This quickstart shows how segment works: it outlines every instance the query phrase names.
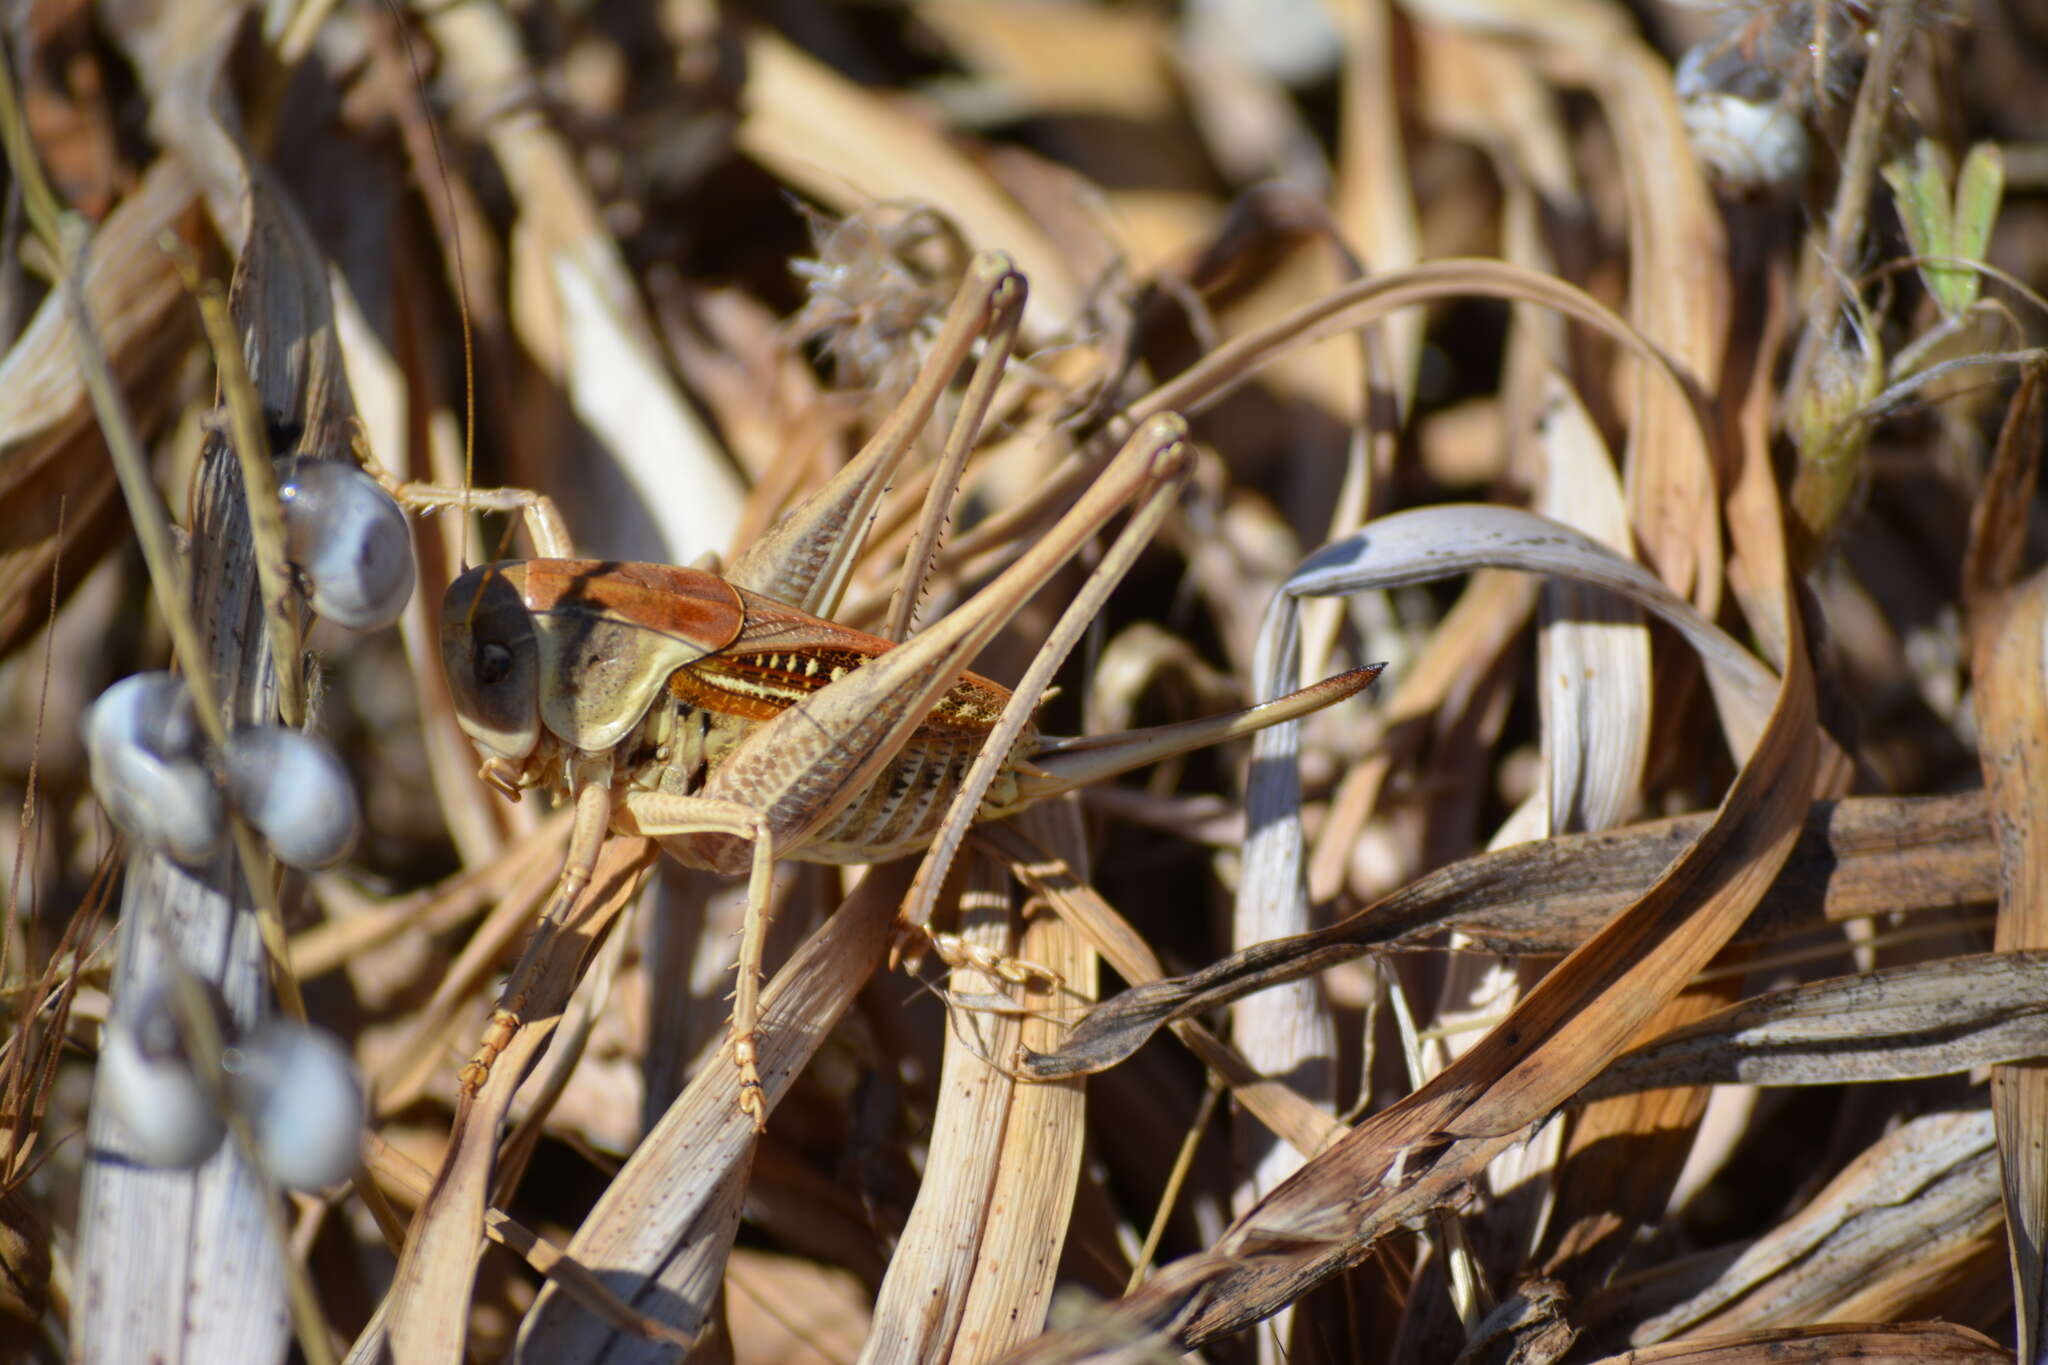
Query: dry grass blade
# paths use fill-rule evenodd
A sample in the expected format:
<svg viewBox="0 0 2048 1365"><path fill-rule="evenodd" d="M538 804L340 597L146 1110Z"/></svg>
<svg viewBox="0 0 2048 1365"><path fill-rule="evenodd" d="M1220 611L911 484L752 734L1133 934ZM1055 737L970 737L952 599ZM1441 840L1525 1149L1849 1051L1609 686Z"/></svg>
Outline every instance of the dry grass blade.
<svg viewBox="0 0 2048 1365"><path fill-rule="evenodd" d="M1306 597L1425 581L1480 568L1512 568L1574 579L1625 595L1681 631L1702 657L1730 745L1741 756L1751 751L1777 685L1769 669L1642 569L1577 531L1532 514L1494 506L1448 506L1412 510L1376 520L1359 534L1325 547L1304 561L1286 586L1289 593Z"/></svg>
<svg viewBox="0 0 2048 1365"><path fill-rule="evenodd" d="M1582 1101L1679 1084L1805 1085L1908 1079L1965 1072L1977 1067L2029 1059L2048 1051L2048 998L2041 990L2048 954L2018 951L1947 959L1815 982L1787 991L1757 997L1672 1031L1625 1054L1579 1093Z"/></svg>
<svg viewBox="0 0 2048 1365"><path fill-rule="evenodd" d="M1681 1336L1762 1330L1821 1319L1896 1318L1940 1309L1951 1272L1997 1248L1996 1155L1988 1110L1923 1115L1875 1142L1791 1217L1740 1252L1706 1287L1646 1319L1631 1334L1632 1344L1643 1346ZM1924 1247L1928 1257L1907 1274L1899 1273L1899 1258ZM1629 1286L1630 1293L1654 1292L1656 1286Z"/></svg>
<svg viewBox="0 0 2048 1365"><path fill-rule="evenodd" d="M521 115L519 104L535 82L511 17L494 8L457 6L432 11L433 34L460 94L487 113L486 133L523 216L513 236L513 321L531 351L565 390L577 415L601 443L585 462L584 507L610 513L606 548L615 556L686 561L724 546L739 515L741 489L728 461L666 371L633 279L569 148L546 123ZM640 525L621 524L635 511Z"/></svg>
<svg viewBox="0 0 2048 1365"><path fill-rule="evenodd" d="M660 1339L668 1329L626 1307L595 1275L569 1258L562 1249L494 1208L487 1213L485 1226L488 1237L523 1257L539 1273L558 1278L586 1307L634 1335ZM431 1191L433 1174L388 1144L372 1138L365 1163L384 1185L414 1201L423 1202ZM671 1344L688 1345L688 1340L670 1333Z"/></svg>
<svg viewBox="0 0 2048 1365"><path fill-rule="evenodd" d="M1996 944L2002 951L2048 946L2048 824L2048 773L2034 752L2048 716L2042 689L2047 686L2048 578L2040 573L2009 587L2021 561L2026 532L2009 510L2036 483L2041 414L2040 372L2030 367L2006 415L1990 477L1973 519L1965 585L1971 610L1982 726L1978 747L1998 840L2001 879ZM2038 1063L2017 1062L1992 1072L1992 1109L1998 1121L2009 1245L2023 1356L2039 1353L2048 1301L2048 1263L2040 1249L2048 1224L2048 1162L2031 1137L2048 1118L2048 1071Z"/></svg>
<svg viewBox="0 0 2048 1365"><path fill-rule="evenodd" d="M1681 363L1590 295L1562 280L1502 262L1477 259L1452 259L1427 262L1346 285L1262 328L1231 339L1133 405L1133 417L1169 410L1197 413L1248 380L1261 367L1296 348L1378 320L1407 307L1465 296L1490 297L1541 305L1605 333L1640 358L1669 397L1675 399L1697 427L1705 418L1693 405L1699 393L1696 378Z"/></svg>
<svg viewBox="0 0 2048 1365"><path fill-rule="evenodd" d="M1440 1205L1485 1164L1590 1078L1599 1058L1616 1052L1653 1007L1720 948L1790 852L1813 754L1810 689L1796 666L1788 676L1787 698L1716 823L1628 913L1552 972L1502 1026L1412 1096L1360 1125L1237 1223L1213 1253L1193 1264L1218 1267L1193 1296L1153 1286L1130 1297L1115 1311L1125 1321L1161 1329L1170 1323L1190 1343L1268 1315L1334 1272L1399 1223ZM1031 1358L1063 1359L1056 1338L1046 1338Z"/></svg>
<svg viewBox="0 0 2048 1365"><path fill-rule="evenodd" d="M1269 1315L1337 1271L1397 1225L1443 1204L1484 1165L1584 1084L1670 996L1732 936L1789 856L1809 798L1818 749L1811 676L1796 648L1755 748L1735 739L1744 763L1712 826L1678 858L1643 898L1547 976L1485 1039L1404 1100L1363 1123L1237 1222L1214 1249L1190 1263L1219 1267L1191 1297L1174 1288L1139 1290L1114 1311L1123 1322L1156 1330L1170 1325L1189 1344ZM1359 545L1313 557L1291 583L1294 591L1347 588ZM1683 626L1684 606L1637 586L1637 597ZM1432 544L1419 559L1458 562L1461 552ZM1038 1359L1061 1358L1057 1339L1048 1338L1033 1352ZM1693 639L1711 638L1695 625Z"/></svg>
<svg viewBox="0 0 2048 1365"><path fill-rule="evenodd" d="M612 1286L630 1305L689 1334L699 1333L709 1321L736 1225L755 1134L737 1105L738 1075L729 1064L706 1065L646 1138L567 1247L567 1257L589 1268L623 1271L633 1283ZM772 1098L789 1084L887 951L894 908L908 882L908 868L878 869L770 984L764 996L762 1073ZM634 1352L663 1359L666 1347L616 1336L609 1325L585 1313L560 1289L544 1292L523 1330L522 1347L532 1358L559 1361L624 1358Z"/></svg>
<svg viewBox="0 0 2048 1365"><path fill-rule="evenodd" d="M118 521L111 468L92 449L99 440L73 351L76 342L63 300L52 293L0 362L0 517L11 530L0 550L0 650L12 651L48 610L48 579L58 550L53 538L60 506L65 526L66 571L59 578L68 593L85 578L82 569L112 543ZM173 264L156 246L163 232L190 236L196 187L182 162L165 158L151 170L135 193L121 200L97 235L81 282L88 308L100 323L102 343L142 422L154 426L170 397L162 381L166 358L187 346L195 330Z"/></svg>
<svg viewBox="0 0 2048 1365"><path fill-rule="evenodd" d="M1981 720L1980 753L2000 839L2001 882L1997 945L2002 951L2048 946L2048 768L2040 761L2039 737L2048 730L2048 577L2039 573L2016 588L1998 611L1982 613L1977 626ZM2032 1354L2043 1337L2042 1312L2048 1309L2048 1263L2040 1251L2048 1231L2048 1157L2034 1137L2048 1122L2048 1065L2023 1062L1999 1067L1992 1080L1993 1110L1998 1114L2008 1223L2020 1232L2011 1239L2016 1294L2020 1312L2022 1353Z"/></svg>
<svg viewBox="0 0 2048 1365"><path fill-rule="evenodd" d="M1544 834L1607 828L1630 816L1640 801L1653 720L1650 632L1640 609L1580 584L1553 580L1544 585L1537 661L1544 755L1540 788L1494 837L1496 847L1539 828ZM1543 1142L1506 1156L1489 1171L1494 1189L1512 1190L1531 1170L1552 1175L1557 1202L1545 1211L1543 1273L1569 1294L1598 1279L1625 1248L1633 1229L1653 1222L1664 1206L1708 1097L1704 1090L1668 1089L1586 1105L1556 1130L1557 1155ZM1633 537L1620 478L1590 415L1556 374L1545 372L1536 424L1544 477L1538 509L1591 535L1624 557L1633 557ZM1733 998L1735 983L1689 984L1645 1024L1645 1032L1662 1032ZM1482 959L1464 958L1457 963L1473 981L1450 983L1496 1010L1506 1004L1488 989L1489 966Z"/></svg>
<svg viewBox="0 0 2048 1365"><path fill-rule="evenodd" d="M997 1063L1016 1049L1021 1025L1000 979L965 961L952 971L947 989L950 1018L927 1174L875 1301L872 1326L863 1353L863 1360L941 1361L952 1353L968 1288L974 1281L983 1231L994 1209L993 1186L1005 1156L1004 1138L1016 1089ZM985 855L976 855L961 869L958 929L961 947L987 963L1012 955L1011 908L999 871ZM1001 1278L1008 1269L999 1265L989 1273Z"/></svg>
<svg viewBox="0 0 2048 1365"><path fill-rule="evenodd" d="M1298 933L1310 923L1299 771L1301 724L1292 723L1261 732L1253 741L1251 778L1246 791L1245 867L1233 915L1233 943L1251 943ZM1232 1031L1244 1041L1246 1060L1263 1073L1283 1080L1317 1105L1335 1109L1337 1036L1333 1020L1313 983L1266 992L1233 1008ZM1295 601L1279 597L1262 630L1254 662L1254 688L1260 697L1290 692L1298 680L1302 648ZM1306 1154L1252 1129L1254 1118L1244 1115L1239 1122L1238 1147L1250 1154L1265 1149L1232 1198L1237 1212L1251 1207L1299 1168ZM1286 1324L1275 1324L1275 1337L1286 1340Z"/></svg>
<svg viewBox="0 0 2048 1365"><path fill-rule="evenodd" d="M1709 392L1718 388L1719 358L1730 308L1724 230L1686 137L1667 64L1615 22L1617 11L1591 4L1537 8L1490 4L1458 19L1535 40L1543 62L1569 81L1588 86L1601 100L1617 145L1621 187L1627 197L1631 321ZM1713 491L1717 475L1710 442L1701 438L1684 406L1639 368L1635 371L1640 420L1632 424L1626 468L1636 531L1671 588L1713 616L1721 597L1721 547Z"/></svg>
<svg viewBox="0 0 2048 1365"><path fill-rule="evenodd" d="M1352 853L1387 781L1402 763L1410 761L1444 710L1471 704L1471 678L1497 672L1502 658L1535 613L1540 585L1527 574L1483 569L1473 575L1423 651L1400 674L1386 706L1387 729L1376 751L1346 777L1332 800L1331 818L1319 835L1310 870L1310 894L1320 899L1330 894L1343 878L1340 863ZM1387 888L1381 886L1363 894L1371 900Z"/></svg>
<svg viewBox="0 0 2048 1365"><path fill-rule="evenodd" d="M1908 1323L1895 1326L1830 1325L1787 1329L1728 1338L1714 1337L1647 1348L1604 1359L1596 1365L1765 1365L1801 1365L1849 1358L1887 1365L1943 1365L1947 1362L1993 1362L2007 1359L2005 1349L1975 1331L1945 1323Z"/></svg>
<svg viewBox="0 0 2048 1365"><path fill-rule="evenodd" d="M1003 1064L1019 1049L1062 1032L1058 1018L1086 998L1095 960L1075 929L1056 916L1039 913L1011 951L1007 904L991 916L984 891L978 917L963 899L962 937L997 958L1011 956L1047 973L1029 996L970 965L952 972L947 1048L927 1175L878 1297L863 1360L990 1358L1028 1338L1048 1299L1082 1153L1082 1092L1078 1086L1021 1086ZM1076 848L1078 830L1041 816L1031 822ZM995 868L979 859L984 887Z"/></svg>
<svg viewBox="0 0 2048 1365"><path fill-rule="evenodd" d="M1686 136L1668 68L1646 44L1626 40L1554 49L1551 59L1575 67L1602 100L1616 140L1629 207L1632 322L1708 392L1719 390L1719 361L1730 311L1724 228ZM1722 549L1713 490L1720 472L1686 405L1648 375L1638 371L1639 418L1630 427L1630 450L1625 462L1636 531L1666 582L1712 617L1722 599Z"/></svg>
<svg viewBox="0 0 2048 1365"><path fill-rule="evenodd" d="M1038 1333L1054 1291L1086 1149L1086 1095L1079 1083L1049 1086L1025 1084L1006 1069L1005 1080L1015 1089L1002 1141L1006 1158L998 1165L990 1195L992 1215L983 1233L954 1344L955 1356L991 1360ZM1070 1012L1094 996L1097 956L1076 927L1044 907L1028 921L1019 945L1019 958L1047 967L1050 979L1030 984L1023 997L1020 1050L1052 1045L1065 1031ZM1077 812L1070 801L1026 815L1028 826L1071 859L1082 858L1084 841Z"/></svg>
<svg viewBox="0 0 2048 1365"><path fill-rule="evenodd" d="M459 1359L467 1329L467 1307L477 1260L483 1250L483 1226L496 1175L500 1129L526 1070L538 1057L573 988L577 954L566 950L585 942L576 933L599 937L638 890L654 851L645 841L625 839L609 844L571 923L528 1001L528 1024L505 1050L487 1088L459 1110L453 1133L430 1193L417 1212L398 1270L387 1317L355 1342L351 1361L379 1360L387 1350L398 1359L426 1361Z"/></svg>
<svg viewBox="0 0 2048 1365"><path fill-rule="evenodd" d="M1127 979L1144 983L1161 975L1158 960L1135 932L1091 886L1077 877L1069 864L1012 829L997 826L981 836L1005 853L1020 881L1053 903L1089 940L1104 960ZM1277 1136L1304 1155L1320 1150L1341 1130L1335 1119L1281 1082L1263 1077L1240 1056L1202 1027L1183 1020L1176 1027L1183 1041L1230 1087L1239 1102ZM1035 1056L1027 1051L1020 1060L1029 1067ZM1040 1072L1041 1079L1054 1079L1053 1073Z"/></svg>
<svg viewBox="0 0 2048 1365"><path fill-rule="evenodd" d="M523 940L557 879L568 821L558 820L550 838L545 830L534 842L544 856L525 859L501 859L512 874L496 905L436 982L431 996L408 1025L405 1045L394 1050L376 1076L380 1107L392 1112L414 1103L443 1076L446 1056L465 1044L452 1035L463 1027L471 1004L492 967Z"/></svg>
<svg viewBox="0 0 2048 1365"><path fill-rule="evenodd" d="M1317 931L1257 945L1193 973L1135 987L1083 1016L1056 1055L1026 1059L1033 1073L1050 1076L1104 1069L1128 1057L1161 1026L1220 1006L1246 994L1376 952L1429 947L1456 933L1481 952L1548 957L1572 952L1643 895L1679 850L1700 838L1710 817L1686 816L1601 833L1563 836L1513 846L1438 869L1352 916ZM1735 942L1767 942L1830 923L1953 909L1993 899L1997 889L1997 853L1981 793L1952 798L1859 798L1813 806L1798 844Z"/></svg>
<svg viewBox="0 0 2048 1365"><path fill-rule="evenodd" d="M1404 153L1396 74L1399 48L1392 4L1368 3L1341 12L1344 53L1341 86L1344 102L1333 210L1342 241L1359 254L1370 270L1378 274L1411 266L1423 255L1420 224ZM1424 318L1411 314L1395 320L1385 329L1387 360L1398 408L1405 413L1411 410L1421 353Z"/></svg>
<svg viewBox="0 0 2048 1365"><path fill-rule="evenodd" d="M1545 584L1540 663L1548 831L1562 833L1609 828L1634 813L1650 740L1650 641L1639 611L1566 581ZM1538 426L1546 479L1538 510L1597 539L1625 557L1630 557L1630 529L1614 467L1588 413L1561 380L1548 376Z"/></svg>

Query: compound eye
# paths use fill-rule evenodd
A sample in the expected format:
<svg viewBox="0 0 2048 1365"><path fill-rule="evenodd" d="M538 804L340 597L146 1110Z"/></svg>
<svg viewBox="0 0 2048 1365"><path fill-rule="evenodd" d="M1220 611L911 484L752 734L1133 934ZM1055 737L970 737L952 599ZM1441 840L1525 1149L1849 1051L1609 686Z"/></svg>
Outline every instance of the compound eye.
<svg viewBox="0 0 2048 1365"><path fill-rule="evenodd" d="M514 665L514 655L512 650L504 644L494 641L479 642L475 655L475 676L480 685L489 686L502 681L511 673Z"/></svg>
<svg viewBox="0 0 2048 1365"><path fill-rule="evenodd" d="M518 583L524 581L521 566L506 563L469 570L452 584L443 600L440 625L444 667L460 725L485 756L521 764L535 748L540 733L538 648L533 619L524 603Z"/></svg>

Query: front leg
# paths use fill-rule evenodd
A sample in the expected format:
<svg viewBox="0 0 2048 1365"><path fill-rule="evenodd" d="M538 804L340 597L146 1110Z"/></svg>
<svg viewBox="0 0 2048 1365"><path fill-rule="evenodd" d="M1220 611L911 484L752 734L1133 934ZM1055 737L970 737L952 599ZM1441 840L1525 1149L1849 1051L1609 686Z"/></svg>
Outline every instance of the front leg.
<svg viewBox="0 0 2048 1365"><path fill-rule="evenodd" d="M611 814L611 794L604 769L590 764L585 772L579 772L574 821L561 873L545 909L489 1021L483 1039L457 1075L461 1093L474 1097L486 1082L492 1067L524 1022L527 998L541 973L554 936L589 883L607 833Z"/></svg>
<svg viewBox="0 0 2048 1365"><path fill-rule="evenodd" d="M751 841L749 887L737 969L731 1030L733 1057L740 1076L739 1108L753 1121L757 1133L765 1129L767 1106L758 1067L759 996L767 921L771 905L774 840L765 816L737 801L654 792L631 792L624 799L616 824L622 831L661 841L666 845L691 834L721 834ZM721 866L715 870L738 870Z"/></svg>
<svg viewBox="0 0 2048 1365"><path fill-rule="evenodd" d="M380 465L370 461L364 467L403 507L420 513L456 509L465 513L473 511L492 511L518 514L524 521L540 558L575 558L573 543L558 509L547 495L531 490L518 488L473 489L401 481Z"/></svg>

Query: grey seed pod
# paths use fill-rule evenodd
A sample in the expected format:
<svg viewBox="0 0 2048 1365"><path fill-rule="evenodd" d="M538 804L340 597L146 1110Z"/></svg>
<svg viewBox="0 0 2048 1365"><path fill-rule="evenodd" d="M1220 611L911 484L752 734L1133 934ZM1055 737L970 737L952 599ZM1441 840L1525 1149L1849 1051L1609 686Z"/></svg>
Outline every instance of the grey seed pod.
<svg viewBox="0 0 2048 1365"><path fill-rule="evenodd" d="M117 1011L107 1027L99 1060L98 1097L121 1122L124 1154L148 1166L188 1170L206 1160L221 1143L227 1127L207 1087L194 1070L167 987L161 980L152 984L132 1011ZM230 1016L215 989L207 985L209 999L224 1031Z"/></svg>
<svg viewBox="0 0 2048 1365"><path fill-rule="evenodd" d="M377 481L349 462L332 459L301 459L293 462L279 488L286 526L288 558L302 576L310 602L320 616L352 630L372 630L394 623L410 598L416 578L411 533L399 506Z"/></svg>
<svg viewBox="0 0 2048 1365"><path fill-rule="evenodd" d="M349 1054L331 1035L288 1019L273 1018L258 1026L246 1040L224 1057L231 1094L250 1122L259 1158L280 1183L303 1190L322 1189L348 1177L358 1166L365 1109L362 1089Z"/></svg>
<svg viewBox="0 0 2048 1365"><path fill-rule="evenodd" d="M94 791L114 822L141 845L165 851L184 864L209 862L224 846L227 828L222 797L202 758L201 734L190 697L182 682L165 672L136 674L107 688L89 711L83 728Z"/></svg>
<svg viewBox="0 0 2048 1365"><path fill-rule="evenodd" d="M360 819L351 780L340 760L325 743L301 732L274 725L243 728L230 736L225 756L229 802L266 840L277 858L288 865L311 870L338 864L353 849L360 831Z"/></svg>

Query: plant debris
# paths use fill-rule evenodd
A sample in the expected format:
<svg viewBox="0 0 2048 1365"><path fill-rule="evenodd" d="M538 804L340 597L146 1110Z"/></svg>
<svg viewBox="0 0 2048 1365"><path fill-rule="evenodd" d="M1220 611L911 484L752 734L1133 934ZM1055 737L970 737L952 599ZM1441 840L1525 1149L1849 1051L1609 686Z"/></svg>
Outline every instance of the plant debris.
<svg viewBox="0 0 2048 1365"><path fill-rule="evenodd" d="M2048 1339L2048 1046L2048 596L2040 460L2048 277L2048 36L2023 4L1851 0L1108 3L249 5L35 0L6 32L0 334L0 787L10 801L1 1042L0 1341L10 1358L272 1360L1069 1360L1193 1352L1221 1361L2034 1360ZM1174 430L1188 419L1194 472L1098 612L1062 622L1112 542L1052 571L972 667L1023 694L1046 767L1087 764L1100 735L1216 715L1385 661L1363 697L976 825L949 869L776 862L757 1050L766 1132L741 1111L727 1024L745 887L610 834L586 889L535 937L572 840L567 812L492 790L442 677L441 594L468 568L538 553L513 488L551 498L577 555L751 572L792 560L789 511L873 442L900 438L910 457L828 535L860 536L830 619L887 640L913 639L1044 543L1134 432ZM284 868L239 815L168 853L140 788L99 806L82 723L110 685L168 668L196 723L178 731L179 791L224 790L228 736L307 730L361 815ZM368 1100L359 1171L314 1194L236 1070L274 1015L337 1038ZM165 1055L192 1061L201 1155L156 1166L104 1053L148 1007ZM1008 335L970 346L956 305L1001 260L1029 282ZM328 801L241 748L232 780L297 817ZM467 1090L456 1081L516 971L525 1022ZM322 533L311 477L385 538ZM1079 640L1055 675L1026 668L1059 634Z"/></svg>

